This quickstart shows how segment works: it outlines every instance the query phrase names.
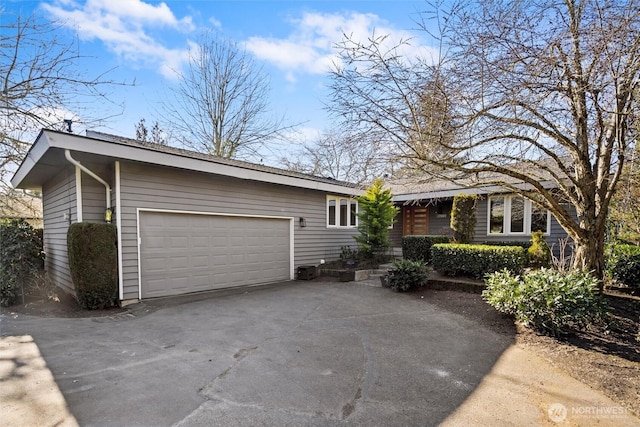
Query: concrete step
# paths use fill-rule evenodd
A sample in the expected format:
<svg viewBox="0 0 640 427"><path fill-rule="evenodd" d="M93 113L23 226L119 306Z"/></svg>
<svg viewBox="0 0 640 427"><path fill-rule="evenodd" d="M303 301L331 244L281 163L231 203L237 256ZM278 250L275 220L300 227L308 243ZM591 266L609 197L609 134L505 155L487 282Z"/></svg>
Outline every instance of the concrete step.
<svg viewBox="0 0 640 427"><path fill-rule="evenodd" d="M382 285L379 277L374 277L370 276L368 279L352 283L356 283L360 285L364 285L374 287L382 287Z"/></svg>

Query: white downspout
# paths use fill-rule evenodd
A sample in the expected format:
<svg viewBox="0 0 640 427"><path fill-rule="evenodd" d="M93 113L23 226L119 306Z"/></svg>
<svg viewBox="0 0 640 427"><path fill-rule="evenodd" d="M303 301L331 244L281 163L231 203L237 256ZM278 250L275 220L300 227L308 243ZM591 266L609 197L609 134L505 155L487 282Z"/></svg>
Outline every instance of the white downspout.
<svg viewBox="0 0 640 427"><path fill-rule="evenodd" d="M121 192L120 165L120 161L115 161L115 192L116 214L117 245L118 268L119 298L121 302L124 298L123 291L123 268L122 239Z"/></svg>
<svg viewBox="0 0 640 427"><path fill-rule="evenodd" d="M93 172L87 168L71 157L70 151L67 149L65 149L65 156L68 161L86 173L105 186L106 192L106 208L109 209L111 208L111 188L108 183Z"/></svg>

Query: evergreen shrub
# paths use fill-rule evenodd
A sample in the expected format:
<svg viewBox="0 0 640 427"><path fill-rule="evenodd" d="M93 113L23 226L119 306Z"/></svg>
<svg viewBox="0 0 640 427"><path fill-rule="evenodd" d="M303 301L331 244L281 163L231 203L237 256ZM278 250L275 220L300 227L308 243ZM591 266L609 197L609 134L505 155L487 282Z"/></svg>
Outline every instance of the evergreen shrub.
<svg viewBox="0 0 640 427"><path fill-rule="evenodd" d="M117 305L117 260L116 229L115 225L106 223L74 223L69 228L67 237L69 266L77 299L81 306L87 309L101 309Z"/></svg>
<svg viewBox="0 0 640 427"><path fill-rule="evenodd" d="M607 248L606 271L608 276L617 282L635 288L640 288L640 246L625 244L620 244L616 245L611 245Z"/></svg>
<svg viewBox="0 0 640 427"><path fill-rule="evenodd" d="M431 247L437 243L448 243L450 239L448 236L442 235L408 235L402 237L402 254L404 259L416 261L422 261L427 264L431 262Z"/></svg>
<svg viewBox="0 0 640 427"><path fill-rule="evenodd" d="M454 233L454 241L461 244L468 244L472 242L475 231L476 219L476 202L477 198L475 195L459 194L454 197L451 214L450 222L450 226Z"/></svg>
<svg viewBox="0 0 640 427"><path fill-rule="evenodd" d="M23 219L12 219L0 223L0 305L8 306L14 303L20 289L24 292L24 286L28 284L35 275L42 270L44 257L43 244L39 232Z"/></svg>
<svg viewBox="0 0 640 427"><path fill-rule="evenodd" d="M532 244L527 251L529 266L535 268L550 268L552 263L551 250L545 239L542 231L534 231L531 236L532 240Z"/></svg>
<svg viewBox="0 0 640 427"><path fill-rule="evenodd" d="M479 279L483 278L486 274L505 269L517 274L521 272L526 264L526 256L524 248L520 246L499 246L456 244L434 244L432 248L432 263L433 269L445 275L452 276L466 276Z"/></svg>
<svg viewBox="0 0 640 427"><path fill-rule="evenodd" d="M388 287L397 292L406 292L425 285L428 279L430 269L420 261L405 260L397 260L393 262L394 266L389 272L388 281Z"/></svg>
<svg viewBox="0 0 640 427"><path fill-rule="evenodd" d="M557 336L571 331L587 328L594 323L604 321L606 317L606 304L598 293L598 280L588 272L562 272L544 268L521 275L517 275L505 270L486 275L486 287L482 295L487 302L501 312L515 316L516 320L537 330Z"/></svg>

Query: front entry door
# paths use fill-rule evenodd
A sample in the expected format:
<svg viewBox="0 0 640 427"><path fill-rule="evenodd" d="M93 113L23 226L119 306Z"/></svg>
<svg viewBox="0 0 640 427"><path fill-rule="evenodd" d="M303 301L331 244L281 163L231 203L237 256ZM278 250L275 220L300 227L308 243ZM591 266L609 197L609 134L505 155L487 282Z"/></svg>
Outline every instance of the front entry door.
<svg viewBox="0 0 640 427"><path fill-rule="evenodd" d="M429 230L429 208L421 206L405 206L403 209L403 235L427 235Z"/></svg>

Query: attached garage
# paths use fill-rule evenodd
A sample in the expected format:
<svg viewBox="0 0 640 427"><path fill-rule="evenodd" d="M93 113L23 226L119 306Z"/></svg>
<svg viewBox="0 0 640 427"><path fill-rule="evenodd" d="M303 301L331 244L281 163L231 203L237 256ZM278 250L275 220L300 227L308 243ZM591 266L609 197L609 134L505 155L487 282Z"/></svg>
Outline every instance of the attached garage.
<svg viewBox="0 0 640 427"><path fill-rule="evenodd" d="M224 215L214 214L139 210L138 216L141 298L151 298L233 287L254 285L293 279L292 234L292 220L288 218Z"/></svg>
<svg viewBox="0 0 640 427"><path fill-rule="evenodd" d="M68 263L66 237L69 226L76 222L94 222L113 221L117 228L118 298L123 306L144 299L294 280L296 268L305 265L315 265L338 258L341 247L353 245L357 229L351 221L329 224L329 201L343 200L352 206L354 199L364 191L354 185L322 177L198 153L174 147L145 143L113 135L89 132L87 137L64 132L42 130L12 180L14 187L41 190L43 197L44 239L47 274L55 284L73 295L75 290Z"/></svg>

